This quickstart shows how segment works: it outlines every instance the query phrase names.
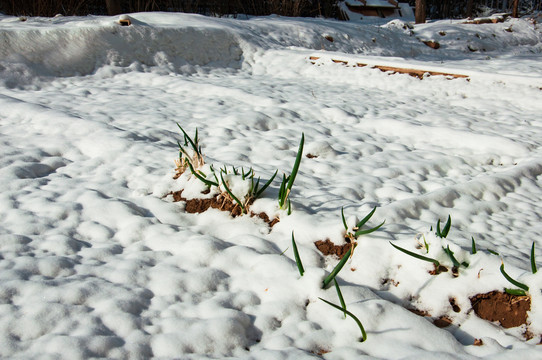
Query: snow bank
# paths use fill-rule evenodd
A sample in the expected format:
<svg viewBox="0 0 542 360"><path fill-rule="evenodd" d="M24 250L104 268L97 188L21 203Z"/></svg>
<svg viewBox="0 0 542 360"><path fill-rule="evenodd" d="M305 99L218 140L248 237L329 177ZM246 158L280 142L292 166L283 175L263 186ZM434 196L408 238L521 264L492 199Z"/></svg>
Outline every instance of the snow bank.
<svg viewBox="0 0 542 360"><path fill-rule="evenodd" d="M535 26L524 20L515 20L501 24L469 25L441 21L417 26L415 30L406 21L394 20L381 26L374 26L328 20L271 17L246 20L210 19L197 15L162 13L139 13L125 16L131 19L131 26L119 26L119 17L85 17L30 18L24 21L18 18L6 16L0 17L0 29L2 45L0 49L0 70L3 82L9 87L22 86L36 82L38 78L61 76L81 76L97 73L105 77L127 71L148 71L151 67L165 73L191 74L206 68L239 69L242 65L252 66L260 51L290 47L356 54L390 56L405 58L419 57L426 60L434 54L440 59L459 60L472 51L487 56L506 47L525 53L540 52L540 36ZM442 48L436 52L423 44L422 40L437 40Z"/></svg>

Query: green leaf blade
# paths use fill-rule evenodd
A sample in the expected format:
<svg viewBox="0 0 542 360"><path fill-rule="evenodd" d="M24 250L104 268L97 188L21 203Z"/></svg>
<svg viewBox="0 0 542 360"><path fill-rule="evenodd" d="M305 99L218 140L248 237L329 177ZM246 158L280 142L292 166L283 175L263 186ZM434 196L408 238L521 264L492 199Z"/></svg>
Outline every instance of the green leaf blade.
<svg viewBox="0 0 542 360"><path fill-rule="evenodd" d="M361 322L354 314L347 310L339 306L324 299L319 297L320 301L321 300L327 304L339 310L344 312L354 320L357 324L360 329L362 335L362 339L361 342L362 342L366 341L367 337L366 331L365 330Z"/></svg>
<svg viewBox="0 0 542 360"><path fill-rule="evenodd" d="M304 133L302 133L302 135L296 158L293 169L288 181L287 188L290 191L292 187L299 169L300 163L301 161L304 144Z"/></svg>
<svg viewBox="0 0 542 360"><path fill-rule="evenodd" d="M505 288L505 292L511 295L518 296L525 296L527 295L525 291L523 290L517 289L513 289Z"/></svg>
<svg viewBox="0 0 542 360"><path fill-rule="evenodd" d="M356 226L358 228L360 228L372 217L376 210L376 207L374 207L372 211L361 220Z"/></svg>
<svg viewBox="0 0 542 360"><path fill-rule="evenodd" d="M535 274L537 273L537 269L535 257L535 242L533 241L531 249L531 255L530 259L531 263L531 269L533 274Z"/></svg>
<svg viewBox="0 0 542 360"><path fill-rule="evenodd" d="M445 248L443 248L443 249L448 256L452 262L454 267L459 268L461 264L458 261L455 257L453 251L450 250L449 245Z"/></svg>
<svg viewBox="0 0 542 360"><path fill-rule="evenodd" d="M442 237L445 238L446 238L451 228L451 216L449 215L446 223L443 230L442 231Z"/></svg>
<svg viewBox="0 0 542 360"><path fill-rule="evenodd" d="M506 272L504 268L504 263L502 263L500 267L500 270L503 276L512 284L522 289L527 292L529 291L529 287L525 284L519 282L510 277Z"/></svg>
<svg viewBox="0 0 542 360"><path fill-rule="evenodd" d="M295 240L294 236L294 232L292 232L292 244L294 255L300 276L303 276L305 271L303 266L301 260L298 250Z"/></svg>
<svg viewBox="0 0 542 360"><path fill-rule="evenodd" d="M218 183L208 180L197 173L194 169L191 163L189 161L187 162L192 174L201 181L209 187L214 186L218 187Z"/></svg>
<svg viewBox="0 0 542 360"><path fill-rule="evenodd" d="M345 301L344 300L343 296L336 278L333 279L338 296L339 300L344 311L344 316L346 319L347 315L346 310L347 310Z"/></svg>
<svg viewBox="0 0 542 360"><path fill-rule="evenodd" d="M350 248L340 261L328 276L324 279L323 283L323 287L325 290L329 284L337 275L343 267L350 256L352 251L352 248Z"/></svg>
<svg viewBox="0 0 542 360"><path fill-rule="evenodd" d="M182 131L186 141L187 139L194 151L198 156L200 156L200 152L197 145L194 142L190 137L180 125L178 122L177 125L181 131ZM197 140L197 128L196 130L196 142Z"/></svg>
<svg viewBox="0 0 542 360"><path fill-rule="evenodd" d="M341 208L341 213L342 221L346 232L347 230L348 232L348 227L344 214L344 208L345 207Z"/></svg>
<svg viewBox="0 0 542 360"><path fill-rule="evenodd" d="M279 206L282 210L284 207L284 206L286 198L286 189L287 179L285 174L283 174L283 178L279 189L279 193L278 197L279 201Z"/></svg>
<svg viewBox="0 0 542 360"><path fill-rule="evenodd" d="M373 232L377 230L383 226L385 222L384 220L382 223L375 227L370 229L363 230L359 230L355 233L355 237L362 236L360 235L365 235Z"/></svg>
<svg viewBox="0 0 542 360"><path fill-rule="evenodd" d="M258 198L270 185L275 178L278 172L278 170L276 170L276 171L270 179L265 183L261 189L257 190L256 194L255 192L255 197ZM257 188L259 184L259 178L256 187Z"/></svg>
<svg viewBox="0 0 542 360"><path fill-rule="evenodd" d="M246 213L246 211L245 207L241 202L231 191L227 185L226 182L223 177L222 173L220 173L220 175L222 182L226 191L239 206L240 206L243 213Z"/></svg>
<svg viewBox="0 0 542 360"><path fill-rule="evenodd" d="M406 254L421 260L433 263L437 268L440 266L440 262L438 260L420 255L405 249L394 244L390 242L391 245L398 250Z"/></svg>

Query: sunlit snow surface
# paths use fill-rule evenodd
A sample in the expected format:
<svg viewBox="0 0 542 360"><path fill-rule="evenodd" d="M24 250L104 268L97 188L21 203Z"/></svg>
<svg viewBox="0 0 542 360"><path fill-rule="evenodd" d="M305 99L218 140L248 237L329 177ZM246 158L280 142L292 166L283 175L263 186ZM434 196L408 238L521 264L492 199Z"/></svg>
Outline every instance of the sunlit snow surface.
<svg viewBox="0 0 542 360"><path fill-rule="evenodd" d="M502 259L484 250L499 251L510 274L531 286L530 332L542 334L542 276L530 275L529 252L534 240L542 267L542 177L542 93L541 32L528 18L489 25L465 25L445 20L409 28L396 21L380 27L318 19L256 18L249 20L215 19L190 14L131 14L132 26L122 28L113 17L29 18L0 17L0 291L0 356L8 358L137 358L340 359L448 359L540 357L539 336L530 341L523 340L524 327L506 330L477 318L469 309L469 296L510 286L498 271ZM215 209L202 214L185 214L183 203L173 203L166 193L179 189L179 182L172 179L181 136L176 121L191 135L197 127L207 163L251 168L266 181L276 171L290 173L302 131L305 135L304 157L291 195L293 210L291 217L277 210L278 179L252 208L280 215L281 221L271 231L262 221L244 216L234 219ZM322 257L312 243L320 239L343 243L342 206L350 224L378 206L371 224L387 221L380 231L361 237L351 260L338 277L349 310L361 319L369 336L363 344L356 323L317 299L322 297L338 304L335 289L321 290L321 281L338 260ZM431 265L396 251L389 241L414 250L421 232L436 250L442 245L428 229L451 215L452 229L444 244L472 264L455 279L450 274L428 275ZM404 75L390 75L368 67L345 67L330 59L426 69L469 75L469 80L433 76L422 80ZM406 310L406 306L453 318L455 324L444 330ZM294 230L306 274L299 277L290 245ZM439 40L441 48L434 51L419 40ZM455 297L462 312L451 312L449 297ZM470 257L471 236L476 239L479 253ZM382 283L388 278L400 283L396 286ZM484 346L473 346L474 339L483 339ZM315 65L308 61L311 56L321 57Z"/></svg>

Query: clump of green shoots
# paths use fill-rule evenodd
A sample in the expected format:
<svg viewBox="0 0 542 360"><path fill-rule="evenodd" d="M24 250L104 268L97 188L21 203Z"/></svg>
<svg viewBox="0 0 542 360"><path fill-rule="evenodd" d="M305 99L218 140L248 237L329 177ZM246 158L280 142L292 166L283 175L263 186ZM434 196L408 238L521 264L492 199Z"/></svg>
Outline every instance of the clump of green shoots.
<svg viewBox="0 0 542 360"><path fill-rule="evenodd" d="M278 169L274 174L264 185L260 187L260 178L255 179L255 174L253 169L245 170L244 168L238 169L232 166L230 171L225 165L219 170L218 175L213 166L210 166L210 174L206 174L200 169L205 163L199 143L198 132L196 128L194 138L191 138L181 126L177 123L183 134L184 140L184 146L178 141L179 149L179 159L175 159L177 176L180 176L187 169L199 180L205 184L209 189L213 186L217 188L221 191L224 198L229 199L239 205L243 213L248 213L248 207L255 199L259 198L262 194L269 186L277 175ZM240 181L248 183L243 194L234 194L232 187L233 181Z"/></svg>
<svg viewBox="0 0 542 360"><path fill-rule="evenodd" d="M505 278L512 284L521 289L513 289L505 288L505 292L509 294L514 295L525 296L529 290L529 287L525 284L518 281L509 276L506 272L504 268L504 262L501 262L500 271ZM535 242L533 242L531 249L530 259L531 267L531 271L534 275L537 271L537 268L535 258Z"/></svg>
<svg viewBox="0 0 542 360"><path fill-rule="evenodd" d="M431 258L405 249L394 244L390 242L391 245L398 250L406 254L421 260L433 263L435 267L434 275L439 273L448 271L447 267L441 265L437 259ZM452 273L457 277L459 266L464 266L466 268L470 265L466 262L459 262L454 255L454 252L450 248L448 244L446 247L441 248L451 261L453 265L452 269ZM442 238L446 238L450 230L451 226L451 217L449 216L447 221L443 229L441 231L440 222L440 218L437 222L436 231L436 236ZM472 238L472 252L475 253L476 249L474 238ZM424 239L424 246L428 254L429 251L429 245Z"/></svg>
<svg viewBox="0 0 542 360"><path fill-rule="evenodd" d="M354 250L357 245L356 241L359 236L371 233L377 230L384 225L385 221L375 227L366 229L361 228L366 224L376 211L376 207L367 215L353 227L352 231L350 231L346 220L344 214L344 208L341 209L341 215L344 227L345 227L345 239L350 242L351 246L350 248L342 258L330 274L324 279L322 288L327 288L330 283L335 280L335 278L340 271L344 266L346 262L353 254Z"/></svg>
<svg viewBox="0 0 542 360"><path fill-rule="evenodd" d="M304 144L304 132L302 135L297 154L291 174L287 176L283 173L283 178L279 189L278 200L280 209L284 210L288 209L288 215L292 214L291 213L291 204L288 198L294 183L301 161Z"/></svg>
<svg viewBox="0 0 542 360"><path fill-rule="evenodd" d="M274 179L278 171L278 169L271 178L260 188L260 177L256 181L254 172L252 168L245 172L245 171L242 167L240 172L234 167L232 167L232 173L228 173L227 167L220 169L220 183L217 178L217 186L223 187L225 192L229 197L233 201L239 205L243 213L248 213L248 206L256 199L260 197L262 193L266 190ZM235 177L241 177L240 181L248 181L248 189L241 199L232 192L229 181L224 178L224 175L227 175ZM216 179L216 175L214 172L213 174Z"/></svg>

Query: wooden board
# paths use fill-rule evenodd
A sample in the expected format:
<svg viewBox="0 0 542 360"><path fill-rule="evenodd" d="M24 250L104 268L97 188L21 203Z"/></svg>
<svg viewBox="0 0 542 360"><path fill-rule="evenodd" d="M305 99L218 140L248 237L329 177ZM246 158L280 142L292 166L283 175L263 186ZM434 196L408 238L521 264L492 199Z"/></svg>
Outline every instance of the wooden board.
<svg viewBox="0 0 542 360"><path fill-rule="evenodd" d="M337 59L330 59L334 63L338 63L344 65L349 65L355 67L364 67L369 66L372 68L378 69L384 72L389 72L393 74L399 73L402 74L407 74L411 76L423 79L427 74L433 76L443 76L451 78L465 78L469 79L467 75L425 70L406 68L392 66L378 65L370 65L363 63L356 62L351 64L349 61ZM309 58L313 64L315 64L315 61L320 59L320 57L312 56Z"/></svg>

